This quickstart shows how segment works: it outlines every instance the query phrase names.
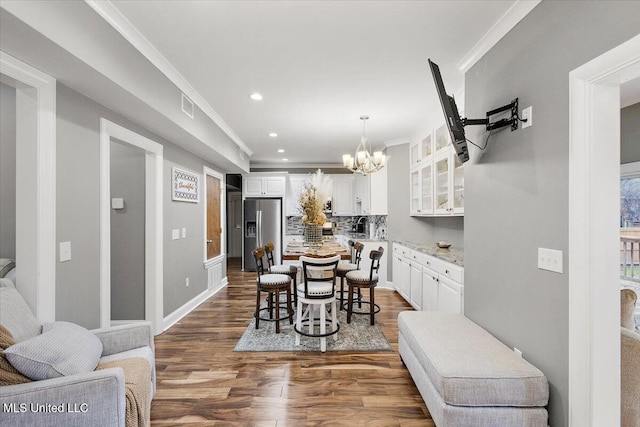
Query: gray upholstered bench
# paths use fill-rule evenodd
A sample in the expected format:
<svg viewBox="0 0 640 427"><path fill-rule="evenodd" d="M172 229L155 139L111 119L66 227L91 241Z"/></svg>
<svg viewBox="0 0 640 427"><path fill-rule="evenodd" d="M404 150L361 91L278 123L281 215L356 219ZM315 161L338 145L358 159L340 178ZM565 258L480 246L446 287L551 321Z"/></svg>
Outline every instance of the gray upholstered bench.
<svg viewBox="0 0 640 427"><path fill-rule="evenodd" d="M543 373L525 360L517 356L507 347L478 325L461 315L441 312L408 312L401 312L398 318L399 334L399 352L438 427L526 426L531 427L547 427L548 382Z"/></svg>

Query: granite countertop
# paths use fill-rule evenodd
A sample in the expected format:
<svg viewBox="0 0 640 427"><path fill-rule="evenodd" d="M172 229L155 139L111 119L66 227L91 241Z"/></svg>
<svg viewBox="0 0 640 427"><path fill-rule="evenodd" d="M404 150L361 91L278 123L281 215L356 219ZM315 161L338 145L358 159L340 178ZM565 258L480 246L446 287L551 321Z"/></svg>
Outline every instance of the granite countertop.
<svg viewBox="0 0 640 427"><path fill-rule="evenodd" d="M368 234L364 233L357 233L346 231L345 232L341 232L337 234L359 241L374 242L385 242L388 240L386 239L374 238L370 238Z"/></svg>
<svg viewBox="0 0 640 427"><path fill-rule="evenodd" d="M450 248L444 249L437 246L435 242L430 245L424 245L403 241L394 240L393 242L423 253L440 259L447 262L464 267L464 258L463 249L451 246Z"/></svg>

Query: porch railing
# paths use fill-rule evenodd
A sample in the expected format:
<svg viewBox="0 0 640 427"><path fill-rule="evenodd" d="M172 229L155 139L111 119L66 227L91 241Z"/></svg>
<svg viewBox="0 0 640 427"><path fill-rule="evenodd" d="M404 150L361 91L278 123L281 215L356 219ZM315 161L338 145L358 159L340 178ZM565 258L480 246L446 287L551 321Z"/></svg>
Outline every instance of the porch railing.
<svg viewBox="0 0 640 427"><path fill-rule="evenodd" d="M640 283L640 237L621 237L620 239L621 243L621 279L628 280Z"/></svg>

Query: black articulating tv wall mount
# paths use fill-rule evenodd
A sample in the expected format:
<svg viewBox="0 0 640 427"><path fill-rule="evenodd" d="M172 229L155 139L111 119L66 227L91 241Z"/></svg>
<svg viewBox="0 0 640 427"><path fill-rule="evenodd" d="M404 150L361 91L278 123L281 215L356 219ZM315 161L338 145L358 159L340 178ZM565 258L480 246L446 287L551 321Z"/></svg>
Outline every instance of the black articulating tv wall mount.
<svg viewBox="0 0 640 427"><path fill-rule="evenodd" d="M474 125L486 125L486 130L489 131L502 128L510 125L512 131L517 130L519 121L518 110L518 97L511 102L511 103L487 112L485 119L472 119L462 118L461 121L463 126ZM491 122L491 116L502 113L507 111L511 111L511 118L503 118L495 122Z"/></svg>

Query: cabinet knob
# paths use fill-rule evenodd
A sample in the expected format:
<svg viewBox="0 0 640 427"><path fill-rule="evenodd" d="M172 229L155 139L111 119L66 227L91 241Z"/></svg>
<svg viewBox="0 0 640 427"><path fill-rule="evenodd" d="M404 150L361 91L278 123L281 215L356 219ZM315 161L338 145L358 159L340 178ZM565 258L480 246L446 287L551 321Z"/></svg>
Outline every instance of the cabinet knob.
<svg viewBox="0 0 640 427"><path fill-rule="evenodd" d="M449 270L445 270L445 273L448 274L449 274Z"/></svg>

